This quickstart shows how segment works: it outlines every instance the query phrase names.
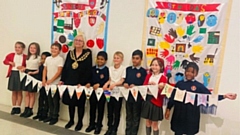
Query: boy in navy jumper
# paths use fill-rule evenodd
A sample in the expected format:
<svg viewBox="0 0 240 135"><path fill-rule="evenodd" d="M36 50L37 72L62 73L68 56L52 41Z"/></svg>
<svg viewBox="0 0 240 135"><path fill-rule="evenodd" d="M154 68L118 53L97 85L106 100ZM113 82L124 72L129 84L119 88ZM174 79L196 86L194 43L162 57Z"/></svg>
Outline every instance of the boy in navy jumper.
<svg viewBox="0 0 240 135"><path fill-rule="evenodd" d="M138 50L135 50L132 54L132 63L133 65L128 67L126 70L126 77L124 83L124 87L127 89L132 87L136 85L143 85L147 73L145 69L141 67L141 63L143 54L142 51ZM128 135L137 135L139 126L141 109L142 103L141 95L139 94L138 93L138 97L136 102L135 100L130 92L129 91L129 96L127 101L126 102L126 114L127 112L126 121L126 127L125 134Z"/></svg>
<svg viewBox="0 0 240 135"><path fill-rule="evenodd" d="M93 130L95 130L94 134L100 134L102 126L103 126L102 123L104 112L104 108L106 99L103 93L102 94L100 99L98 102L96 94L98 93L93 92L90 98L90 123L86 130L84 131L89 132L90 132ZM92 68L92 85L94 90L96 90L100 87L104 87L103 86L109 79L109 70L106 64L108 57L107 58L107 53L103 51L100 51L97 55L97 65ZM95 123L96 114L96 110L98 110L97 122Z"/></svg>

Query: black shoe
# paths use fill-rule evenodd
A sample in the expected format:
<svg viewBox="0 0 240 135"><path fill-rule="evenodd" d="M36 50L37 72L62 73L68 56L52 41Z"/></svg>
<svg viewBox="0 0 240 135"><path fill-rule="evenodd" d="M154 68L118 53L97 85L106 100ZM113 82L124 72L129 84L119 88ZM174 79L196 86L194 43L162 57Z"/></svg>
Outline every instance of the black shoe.
<svg viewBox="0 0 240 135"><path fill-rule="evenodd" d="M41 116L37 114L37 115L33 117L33 121L34 120L41 118Z"/></svg>
<svg viewBox="0 0 240 135"><path fill-rule="evenodd" d="M12 108L11 112L11 116L12 115L16 114L16 108Z"/></svg>
<svg viewBox="0 0 240 135"><path fill-rule="evenodd" d="M65 126L65 129L68 129L74 125L74 122L73 121L69 121Z"/></svg>
<svg viewBox="0 0 240 135"><path fill-rule="evenodd" d="M110 135L117 135L117 131L112 131Z"/></svg>
<svg viewBox="0 0 240 135"><path fill-rule="evenodd" d="M25 116L28 111L29 107L25 107L25 108L24 112L20 114L20 117L25 117Z"/></svg>
<svg viewBox="0 0 240 135"><path fill-rule="evenodd" d="M100 134L101 130L101 127L96 127L94 133L95 134Z"/></svg>
<svg viewBox="0 0 240 135"><path fill-rule="evenodd" d="M75 128L75 131L78 131L82 129L83 124L82 123L78 123Z"/></svg>
<svg viewBox="0 0 240 135"><path fill-rule="evenodd" d="M52 118L50 121L49 125L53 125L57 123L58 122L58 118Z"/></svg>
<svg viewBox="0 0 240 135"><path fill-rule="evenodd" d="M112 132L109 128L104 135L111 135Z"/></svg>
<svg viewBox="0 0 240 135"><path fill-rule="evenodd" d="M45 123L46 123L50 121L51 121L52 118L50 117L47 118L42 121Z"/></svg>
<svg viewBox="0 0 240 135"><path fill-rule="evenodd" d="M47 116L42 116L37 119L40 121L42 121L48 118Z"/></svg>
<svg viewBox="0 0 240 135"><path fill-rule="evenodd" d="M20 107L16 107L18 108L15 108L15 114L20 114L21 112L21 111Z"/></svg>
<svg viewBox="0 0 240 135"><path fill-rule="evenodd" d="M94 130L95 129L95 125L90 125L86 128L85 132L90 132Z"/></svg>
<svg viewBox="0 0 240 135"><path fill-rule="evenodd" d="M22 117L26 118L31 117L33 115L32 108L29 108L25 115Z"/></svg>

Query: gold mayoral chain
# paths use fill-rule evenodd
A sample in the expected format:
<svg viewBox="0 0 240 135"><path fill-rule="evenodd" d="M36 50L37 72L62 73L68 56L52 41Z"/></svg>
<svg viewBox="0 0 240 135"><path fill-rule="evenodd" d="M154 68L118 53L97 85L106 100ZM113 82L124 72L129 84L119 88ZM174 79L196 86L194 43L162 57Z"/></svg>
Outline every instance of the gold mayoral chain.
<svg viewBox="0 0 240 135"><path fill-rule="evenodd" d="M74 54L74 51L70 51L70 55L72 60L74 60L73 64L72 62L72 67L73 69L77 69L79 65L78 64L79 61L83 61L87 58L90 53L91 52L86 52L84 55L77 59L76 58Z"/></svg>

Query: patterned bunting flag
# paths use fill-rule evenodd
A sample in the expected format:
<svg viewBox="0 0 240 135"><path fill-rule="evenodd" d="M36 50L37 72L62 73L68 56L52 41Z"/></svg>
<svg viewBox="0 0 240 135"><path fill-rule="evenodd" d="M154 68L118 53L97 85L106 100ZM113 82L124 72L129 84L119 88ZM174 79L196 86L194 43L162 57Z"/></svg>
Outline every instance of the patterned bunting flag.
<svg viewBox="0 0 240 135"><path fill-rule="evenodd" d="M191 92L186 92L186 96L185 103L192 103L190 104L194 105L195 99L196 94Z"/></svg>
<svg viewBox="0 0 240 135"><path fill-rule="evenodd" d="M166 95L167 98L170 98L172 92L174 88L174 87L168 84L165 84L165 86L162 91L161 94L162 95Z"/></svg>
<svg viewBox="0 0 240 135"><path fill-rule="evenodd" d="M138 91L137 87L134 87L130 89L131 93L135 100L136 102L137 100L138 95Z"/></svg>
<svg viewBox="0 0 240 135"><path fill-rule="evenodd" d="M96 95L98 100L99 101L103 93L103 89L101 88L99 88L95 90Z"/></svg>
<svg viewBox="0 0 240 135"><path fill-rule="evenodd" d="M120 91L127 102L128 99L129 93L129 90L123 87L119 87L120 89Z"/></svg>
<svg viewBox="0 0 240 135"><path fill-rule="evenodd" d="M218 101L218 95L210 94L212 95L208 95L208 102L209 106L214 105L216 105L217 107Z"/></svg>
<svg viewBox="0 0 240 135"><path fill-rule="evenodd" d="M148 88L151 93L154 97L156 100L158 96L158 89L159 91L158 86L159 85L148 85Z"/></svg>
<svg viewBox="0 0 240 135"><path fill-rule="evenodd" d="M81 86L76 88L76 93L78 100L79 100L85 87Z"/></svg>
<svg viewBox="0 0 240 135"><path fill-rule="evenodd" d="M120 91L118 87L114 87L112 91L111 92L111 96L116 98L117 102L119 99L120 95Z"/></svg>
<svg viewBox="0 0 240 135"><path fill-rule="evenodd" d="M45 90L47 96L49 94L50 86L49 85L45 85Z"/></svg>
<svg viewBox="0 0 240 135"><path fill-rule="evenodd" d="M42 82L41 81L37 81L37 92L39 92L42 87Z"/></svg>
<svg viewBox="0 0 240 135"><path fill-rule="evenodd" d="M110 100L111 92L108 90L104 90L104 94L106 98L107 102L111 101Z"/></svg>
<svg viewBox="0 0 240 135"><path fill-rule="evenodd" d="M143 99L146 100L147 92L148 87L146 86L138 86L138 90L140 93Z"/></svg>
<svg viewBox="0 0 240 135"><path fill-rule="evenodd" d="M57 90L57 86L55 85L50 85L51 93L51 95L53 98Z"/></svg>
<svg viewBox="0 0 240 135"><path fill-rule="evenodd" d="M58 89L60 97L62 98L64 92L67 88L67 85L58 85Z"/></svg>
<svg viewBox="0 0 240 135"><path fill-rule="evenodd" d="M207 94L197 94L198 98L197 106L201 105L201 104L205 106L206 106L207 102Z"/></svg>
<svg viewBox="0 0 240 135"><path fill-rule="evenodd" d="M185 94L186 90L179 90L177 87L174 99L176 101L183 102L183 101Z"/></svg>
<svg viewBox="0 0 240 135"><path fill-rule="evenodd" d="M29 85L32 81L34 78L29 75L27 75L26 78L25 86Z"/></svg>
<svg viewBox="0 0 240 135"><path fill-rule="evenodd" d="M71 99L73 95L75 90L77 87L78 86L69 86L71 85L67 86L68 90L68 92Z"/></svg>
<svg viewBox="0 0 240 135"><path fill-rule="evenodd" d="M32 89L37 85L38 81L38 79L37 81L34 77L32 80Z"/></svg>
<svg viewBox="0 0 240 135"><path fill-rule="evenodd" d="M84 90L85 88L85 92L87 99L89 99L93 91L93 88L91 87L89 88L85 87Z"/></svg>

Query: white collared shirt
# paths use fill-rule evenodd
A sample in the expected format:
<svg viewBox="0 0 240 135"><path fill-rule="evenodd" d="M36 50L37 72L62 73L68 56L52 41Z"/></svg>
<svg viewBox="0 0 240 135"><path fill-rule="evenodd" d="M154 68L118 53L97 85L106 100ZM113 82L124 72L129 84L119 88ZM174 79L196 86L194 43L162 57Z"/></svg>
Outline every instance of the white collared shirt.
<svg viewBox="0 0 240 135"><path fill-rule="evenodd" d="M16 53L15 53L13 61L15 64L15 65L12 69L12 70L17 71L18 71L17 67L20 66L22 66L23 58L23 54L20 54L20 55Z"/></svg>
<svg viewBox="0 0 240 135"><path fill-rule="evenodd" d="M26 61L26 69L34 70L38 70L41 57L39 56L37 56L37 59L35 55L31 55L29 59L27 60Z"/></svg>

